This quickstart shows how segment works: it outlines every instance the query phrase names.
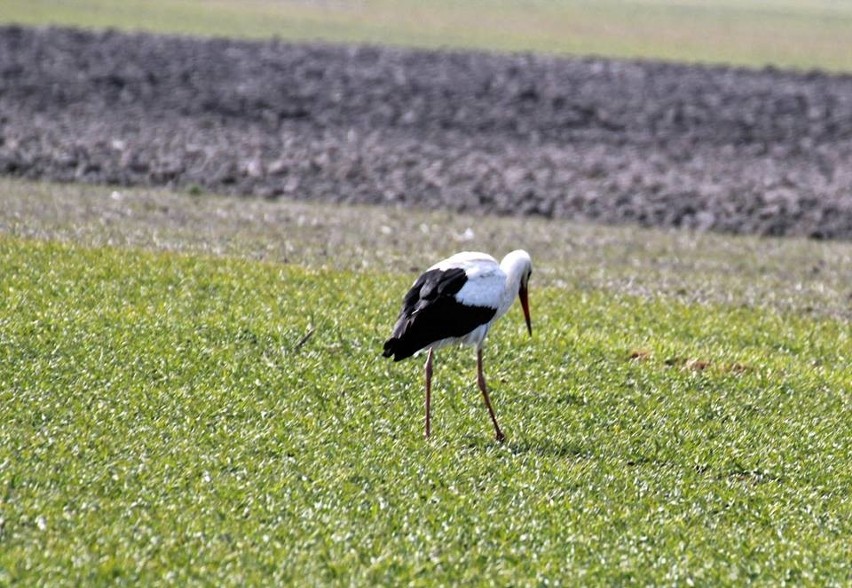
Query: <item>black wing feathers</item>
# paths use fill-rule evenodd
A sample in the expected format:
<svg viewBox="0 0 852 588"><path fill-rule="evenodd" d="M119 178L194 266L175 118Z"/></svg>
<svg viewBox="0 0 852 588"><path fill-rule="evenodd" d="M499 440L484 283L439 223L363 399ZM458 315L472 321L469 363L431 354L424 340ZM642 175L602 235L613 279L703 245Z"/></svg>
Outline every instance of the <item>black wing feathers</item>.
<svg viewBox="0 0 852 588"><path fill-rule="evenodd" d="M404 359L435 342L447 338L464 336L479 326L491 320L496 313L496 308L468 306L459 303L454 297L468 280L463 268L451 268L447 270L430 270L421 275L403 299L403 307L393 331L391 338L385 342L383 355L387 357L394 356L394 362Z"/></svg>

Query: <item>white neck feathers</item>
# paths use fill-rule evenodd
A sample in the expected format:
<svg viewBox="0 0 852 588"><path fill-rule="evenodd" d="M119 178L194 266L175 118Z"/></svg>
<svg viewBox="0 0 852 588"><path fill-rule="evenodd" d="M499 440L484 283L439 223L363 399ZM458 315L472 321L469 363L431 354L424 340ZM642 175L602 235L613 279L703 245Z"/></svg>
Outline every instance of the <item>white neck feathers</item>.
<svg viewBox="0 0 852 588"><path fill-rule="evenodd" d="M521 283L528 275L531 270L531 258L527 252L519 249L511 252L506 255L500 263L500 268L506 275L506 285L500 307L496 316L502 316L511 306L515 299L518 295Z"/></svg>

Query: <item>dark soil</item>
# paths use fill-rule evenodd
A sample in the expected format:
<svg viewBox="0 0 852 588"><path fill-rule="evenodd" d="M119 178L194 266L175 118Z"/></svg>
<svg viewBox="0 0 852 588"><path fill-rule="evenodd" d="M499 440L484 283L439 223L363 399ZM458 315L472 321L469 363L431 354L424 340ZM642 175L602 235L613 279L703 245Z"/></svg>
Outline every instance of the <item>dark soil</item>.
<svg viewBox="0 0 852 588"><path fill-rule="evenodd" d="M408 205L485 213L516 214L769 235L799 235L822 238L852 239L852 76L624 61L356 47L197 39L51 28L0 27L0 173L14 176L125 185L166 185L185 189L325 201Z"/></svg>

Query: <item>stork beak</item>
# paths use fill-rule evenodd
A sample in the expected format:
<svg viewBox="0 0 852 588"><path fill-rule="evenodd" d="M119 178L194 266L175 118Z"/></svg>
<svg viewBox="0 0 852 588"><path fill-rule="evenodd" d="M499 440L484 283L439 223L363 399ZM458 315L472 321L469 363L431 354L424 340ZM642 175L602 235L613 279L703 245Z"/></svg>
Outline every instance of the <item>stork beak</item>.
<svg viewBox="0 0 852 588"><path fill-rule="evenodd" d="M521 304L525 317L526 324L530 337L532 334L531 323L529 307L528 298L528 291L526 286L522 285L519 290L519 296Z"/></svg>

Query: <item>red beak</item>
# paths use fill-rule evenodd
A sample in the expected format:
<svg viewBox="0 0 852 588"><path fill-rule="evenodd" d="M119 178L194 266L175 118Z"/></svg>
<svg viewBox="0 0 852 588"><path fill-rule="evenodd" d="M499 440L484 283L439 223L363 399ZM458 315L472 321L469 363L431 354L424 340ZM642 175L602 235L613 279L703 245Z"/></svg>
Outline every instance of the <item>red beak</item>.
<svg viewBox="0 0 852 588"><path fill-rule="evenodd" d="M520 287L519 292L519 296L521 304L525 317L525 319L529 335L532 335L531 323L529 307L528 298L528 291L525 285Z"/></svg>

